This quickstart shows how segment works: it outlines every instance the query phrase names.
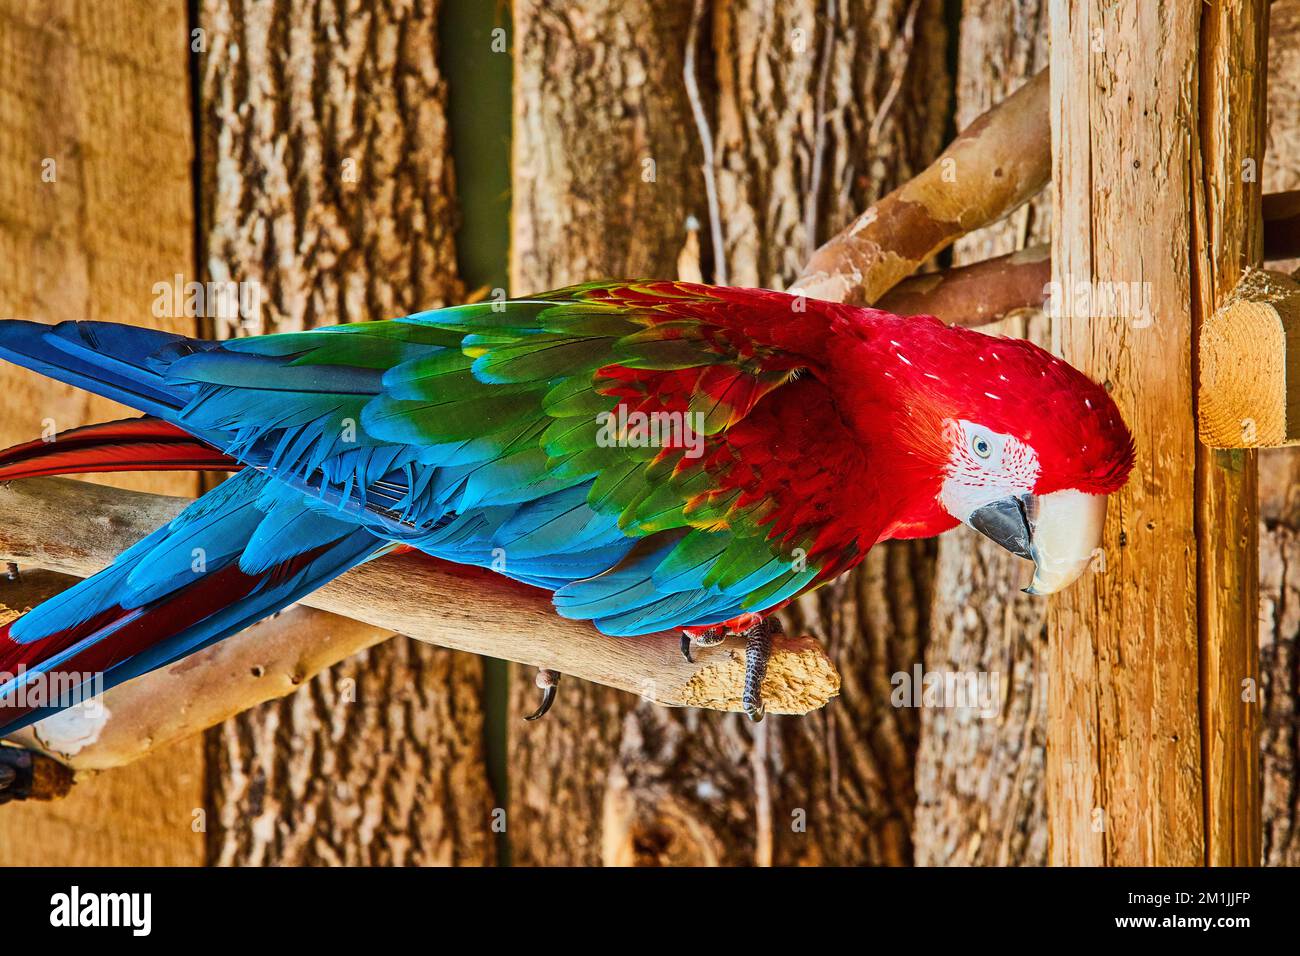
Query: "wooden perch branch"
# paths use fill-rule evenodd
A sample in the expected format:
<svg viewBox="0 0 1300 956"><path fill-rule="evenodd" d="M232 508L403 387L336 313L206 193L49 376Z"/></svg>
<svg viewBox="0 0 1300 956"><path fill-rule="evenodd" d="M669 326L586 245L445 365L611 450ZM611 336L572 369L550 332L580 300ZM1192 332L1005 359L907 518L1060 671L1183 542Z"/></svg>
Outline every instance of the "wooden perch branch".
<svg viewBox="0 0 1300 956"><path fill-rule="evenodd" d="M970 124L930 167L859 215L849 227L818 249L789 291L821 299L869 304L963 234L999 219L1029 199L1050 180L1049 84L1047 71L1042 71L1013 94Z"/></svg>
<svg viewBox="0 0 1300 956"><path fill-rule="evenodd" d="M1198 424L1200 440L1210 447L1225 448L1273 447L1300 443L1300 284L1280 273L1258 270L1249 272L1202 327L1199 347Z"/></svg>
<svg viewBox="0 0 1300 956"><path fill-rule="evenodd" d="M934 315L947 323L973 327L995 322L1019 310L1043 307L1051 271L1050 247L1043 244L966 266L914 276L903 281L883 295L875 306L898 315Z"/></svg>
<svg viewBox="0 0 1300 956"><path fill-rule="evenodd" d="M1042 308L1051 278L1050 246L1041 244L1002 256L965 266L910 277L886 292L874 305L899 315L933 314L947 323L973 327L996 322L1019 310ZM1300 256L1300 190L1269 194L1263 197L1264 244L1263 256L1264 262L1275 262Z"/></svg>
<svg viewBox="0 0 1300 956"><path fill-rule="evenodd" d="M559 618L545 593L482 569L462 567L412 553L376 560L352 571L308 596L302 604L353 618L377 628L447 647L557 670L564 674L628 691L660 704L740 711L743 670L744 642L736 638L697 652L694 665L682 659L676 639L661 634L635 638L609 638L585 623ZM34 479L0 486L0 512L7 516L0 530L0 560L85 576L104 568L117 553L177 514L187 502L183 499L137 493L63 479ZM811 637L783 637L776 640L764 690L769 713L803 714L822 706L839 692L839 676L820 644ZM225 648L220 644L139 681L177 681L177 668L218 667L234 672L258 665L264 655L251 638ZM211 724L243 706L248 693L240 689L185 725L186 733ZM302 654L301 635L284 647L287 654ZM346 657L345 641L333 649ZM349 638L364 645L370 635ZM328 666L327 654L312 663ZM138 717L141 727L153 718Z"/></svg>

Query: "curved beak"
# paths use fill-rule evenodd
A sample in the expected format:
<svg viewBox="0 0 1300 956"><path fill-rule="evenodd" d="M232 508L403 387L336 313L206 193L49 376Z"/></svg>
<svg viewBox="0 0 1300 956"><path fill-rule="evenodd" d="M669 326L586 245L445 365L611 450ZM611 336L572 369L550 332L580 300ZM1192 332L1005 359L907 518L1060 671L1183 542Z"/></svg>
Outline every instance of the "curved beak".
<svg viewBox="0 0 1300 956"><path fill-rule="evenodd" d="M1100 546L1106 510L1106 497L1067 489L1042 496L1029 494L998 500L975 510L966 521L969 525L1012 553L1035 563L1034 576L1024 592L1037 595L1054 593L1074 582L1088 566Z"/></svg>

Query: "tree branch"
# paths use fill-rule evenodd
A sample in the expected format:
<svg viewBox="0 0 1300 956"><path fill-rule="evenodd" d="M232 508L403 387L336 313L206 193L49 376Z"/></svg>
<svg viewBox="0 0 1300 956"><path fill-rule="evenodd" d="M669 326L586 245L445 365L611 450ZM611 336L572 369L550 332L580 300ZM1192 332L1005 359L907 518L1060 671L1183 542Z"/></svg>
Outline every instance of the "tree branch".
<svg viewBox="0 0 1300 956"><path fill-rule="evenodd" d="M788 291L821 299L863 304L876 302L885 292L959 237L1002 217L1036 194L1050 179L1050 126L1048 112L1048 75L1045 69L1006 99L972 122L930 167L859 215L847 228L816 251L804 271Z"/></svg>
<svg viewBox="0 0 1300 956"><path fill-rule="evenodd" d="M948 323L975 327L995 322L1019 310L1042 308L1051 278L1050 246L1042 244L966 266L913 276L904 280L884 294L874 305L899 315L933 315ZM1263 197L1264 242L1263 257L1265 262L1275 262L1300 256L1300 190L1269 194Z"/></svg>
<svg viewBox="0 0 1300 956"><path fill-rule="evenodd" d="M1051 272L1050 249L1047 245L1036 245L1013 253L965 266L910 277L885 293L875 304L878 308L900 315L933 315L950 324L974 327L993 323L1018 310L1043 307Z"/></svg>
<svg viewBox="0 0 1300 956"><path fill-rule="evenodd" d="M744 640L733 638L713 648L697 649L695 664L683 660L675 637L660 634L634 638L612 638L599 634L589 624L558 617L546 593L495 574L410 553L383 558L356 568L305 598L301 604L353 618L373 627L447 647L543 667L638 694L655 703L739 712L744 670ZM179 513L187 500L127 491L65 479L45 478L0 485L0 512L7 517L0 529L0 559L87 577L103 568L121 551ZM197 701L199 687L211 692L212 682L180 671L202 669L231 676L273 660L278 679L245 688L241 684L168 723L164 732L174 737L201 729L246 706L291 691L304 677L291 680L283 675L306 675L382 638L370 632L348 632L304 661L303 632L292 629L279 648L260 649L258 637L232 638L140 680L132 700ZM839 692L839 677L819 643L810 637L786 637L776 640L764 690L769 713L802 714L822 706ZM81 757L81 764L124 762L143 750L119 741L102 757ZM166 720L160 712L135 714L119 733L119 740ZM185 696L172 696L177 686L192 688Z"/></svg>

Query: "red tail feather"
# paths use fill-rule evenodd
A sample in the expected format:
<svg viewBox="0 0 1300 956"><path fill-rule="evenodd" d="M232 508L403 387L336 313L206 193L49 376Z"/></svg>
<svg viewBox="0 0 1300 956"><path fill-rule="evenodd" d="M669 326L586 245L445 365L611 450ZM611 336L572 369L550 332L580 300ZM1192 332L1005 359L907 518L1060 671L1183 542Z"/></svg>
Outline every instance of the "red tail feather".
<svg viewBox="0 0 1300 956"><path fill-rule="evenodd" d="M239 471L241 464L180 429L161 420L147 417L80 427L61 432L49 440L35 440L0 451L0 481L65 474L130 471L205 470Z"/></svg>
<svg viewBox="0 0 1300 956"><path fill-rule="evenodd" d="M53 687L66 685L69 678L104 672L161 641L182 632L266 586L271 585L297 573L322 553L324 547L308 551L258 574L246 574L234 562L142 608L110 607L77 626L25 643L11 637L12 622L0 627L0 683L59 655L66 655L54 671ZM50 701L0 697L0 729Z"/></svg>

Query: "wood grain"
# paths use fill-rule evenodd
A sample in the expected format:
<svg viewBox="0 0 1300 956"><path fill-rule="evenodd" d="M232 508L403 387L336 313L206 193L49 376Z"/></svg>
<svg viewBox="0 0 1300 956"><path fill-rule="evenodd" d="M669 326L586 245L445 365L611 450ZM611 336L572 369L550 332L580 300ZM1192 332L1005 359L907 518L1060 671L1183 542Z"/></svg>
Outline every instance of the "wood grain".
<svg viewBox="0 0 1300 956"><path fill-rule="evenodd" d="M99 319L193 331L191 318L153 314L154 284L193 271L190 113L188 104L186 5L129 0L108 5L60 1L38 4L9 0L0 6L0 124L6 132L0 139L0 316L39 320ZM9 804L0 811L0 863L85 865L196 864L203 860L203 835L191 829L194 811L203 807L203 765L200 741L192 740L159 752L131 769L80 784L68 798L53 804ZM123 416L121 407L6 365L0 372L0 444L28 441L51 429ZM106 478L111 483L182 494L195 494L198 482L184 473Z"/></svg>
<svg viewBox="0 0 1300 956"><path fill-rule="evenodd" d="M1216 449L1276 447L1300 442L1300 284L1284 274L1257 269L1245 275L1208 318L1202 328L1199 344L1198 429L1201 442Z"/></svg>
<svg viewBox="0 0 1300 956"><path fill-rule="evenodd" d="M1064 316L1053 325L1059 355L1108 386L1136 437L1137 466L1124 491L1112 502L1104 541L1106 574L1087 576L1055 601L1049 613L1049 711L1047 764L1050 859L1055 864L1200 864L1204 858L1199 701L1194 479L1196 454L1192 398L1191 228L1188 204L1170 197L1191 196L1199 10L1167 2L1110 9L1101 3L1052 0L1053 279L1063 283L1095 281L1149 281L1155 328L1134 329L1131 315Z"/></svg>
<svg viewBox="0 0 1300 956"><path fill-rule="evenodd" d="M1261 849L1259 705L1253 690L1259 684L1259 568L1257 455L1252 449L1226 454L1198 442L1196 499L1198 532L1198 572L1201 734L1206 864L1259 866ZM1198 165L1192 191L1193 347L1197 346L1212 315L1236 289L1245 270L1258 268L1263 258L1262 190L1258 175L1247 175L1247 170L1264 162L1269 0L1215 0L1202 6L1199 77Z"/></svg>
<svg viewBox="0 0 1300 956"><path fill-rule="evenodd" d="M1258 185L1241 183L1241 160L1260 153L1262 105L1259 79L1235 64L1261 60L1263 3L1114 7L1098 2L1052 1L1053 278L1064 286L1091 281L1144 282L1151 319L1111 307L1086 316L1067 309L1054 328L1062 356L1108 385L1136 435L1138 466L1111 511L1105 547L1105 573L1088 577L1056 602L1049 617L1051 669L1047 789L1053 863L1182 864L1249 862L1256 833L1253 708L1241 706L1240 683L1254 672L1256 569L1254 459L1214 460L1195 440L1193 355L1198 327L1258 253Z"/></svg>

